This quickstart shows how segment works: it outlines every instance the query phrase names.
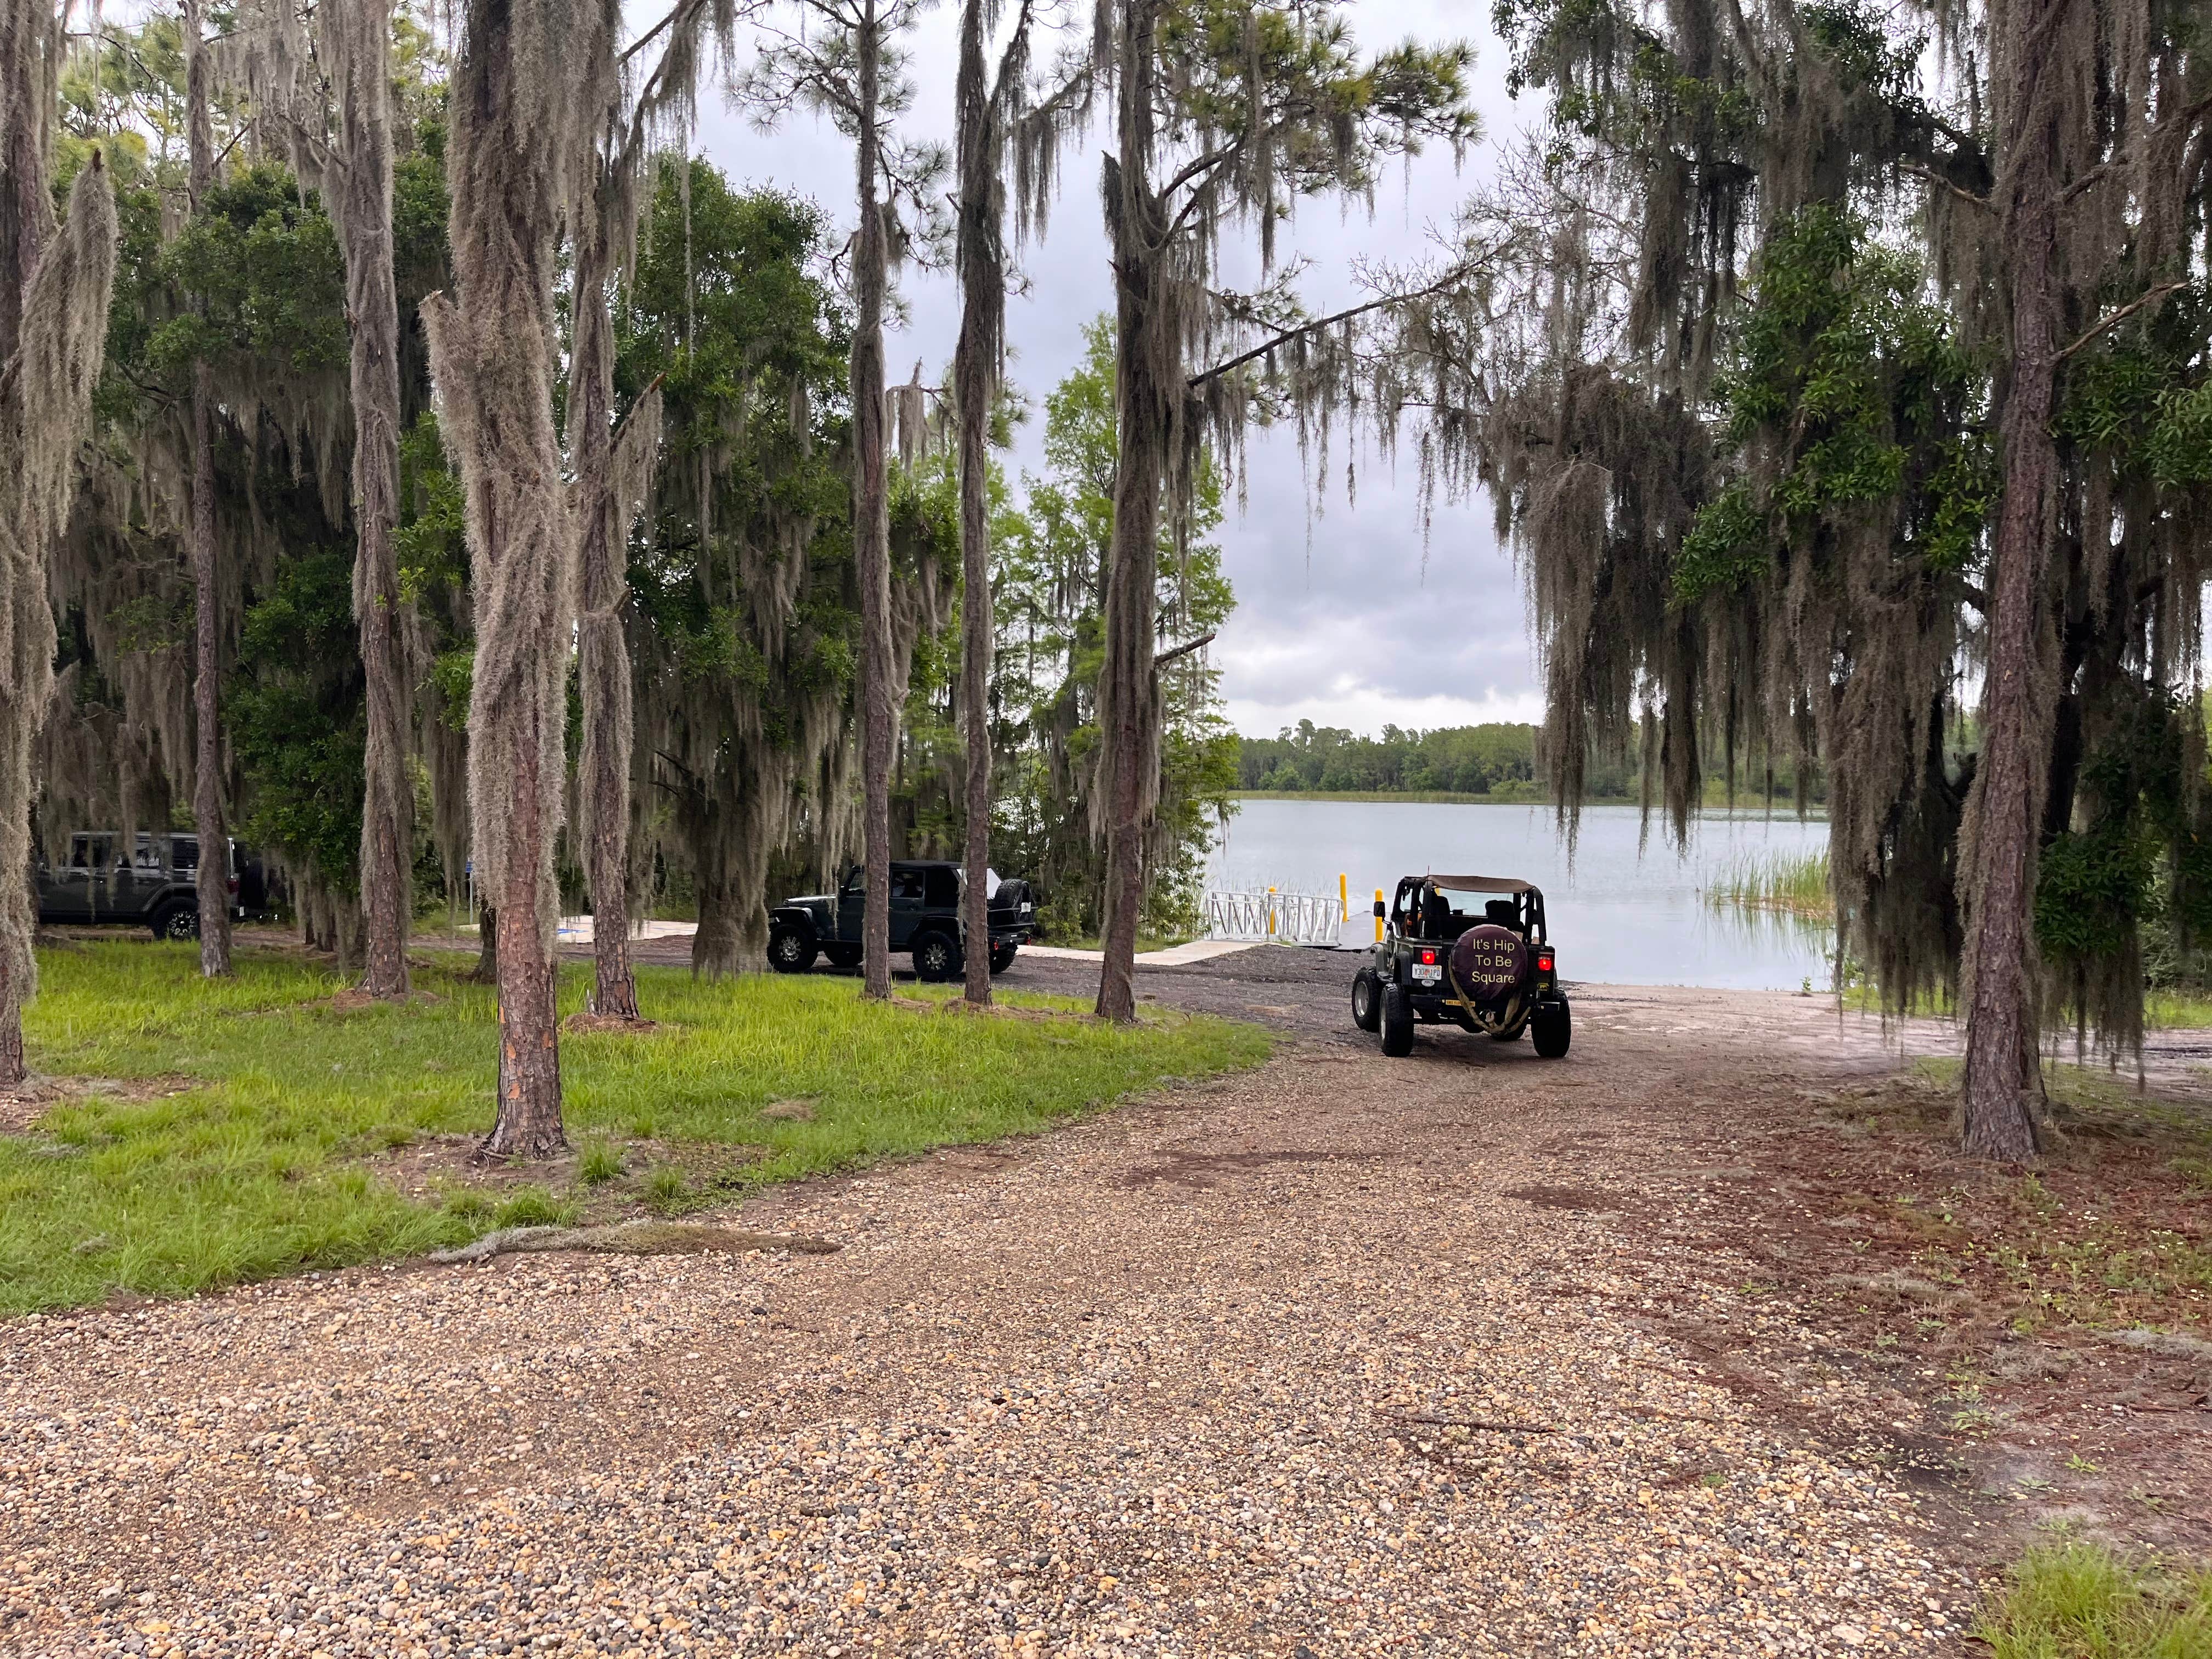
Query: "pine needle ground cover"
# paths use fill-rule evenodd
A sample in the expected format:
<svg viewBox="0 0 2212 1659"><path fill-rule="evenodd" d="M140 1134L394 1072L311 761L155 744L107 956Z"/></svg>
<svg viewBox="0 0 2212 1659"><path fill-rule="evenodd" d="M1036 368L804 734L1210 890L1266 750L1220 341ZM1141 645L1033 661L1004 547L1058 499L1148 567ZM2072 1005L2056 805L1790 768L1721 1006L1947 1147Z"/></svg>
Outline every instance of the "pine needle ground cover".
<svg viewBox="0 0 2212 1659"><path fill-rule="evenodd" d="M0 1314L90 1303L119 1291L158 1296L458 1244L496 1225L705 1207L762 1185L953 1144L1030 1133L1163 1083L1259 1063L1271 1047L1265 1031L1225 1020L1152 1012L1134 1029L1095 1023L1055 999L1009 998L1006 1012L971 1018L915 1004L864 1005L856 980L825 976L696 982L684 970L640 969L640 991L657 1031L569 1034L562 1045L570 1156L549 1165L478 1170L467 1154L489 1122L495 1062L493 992L435 966L418 970L412 1004L351 1006L346 977L281 951L240 951L234 980L202 981L188 945L88 943L41 952L41 993L26 1015L32 1067L57 1097L0 1122ZM581 966L562 975L562 1014L579 1008L590 975Z"/></svg>

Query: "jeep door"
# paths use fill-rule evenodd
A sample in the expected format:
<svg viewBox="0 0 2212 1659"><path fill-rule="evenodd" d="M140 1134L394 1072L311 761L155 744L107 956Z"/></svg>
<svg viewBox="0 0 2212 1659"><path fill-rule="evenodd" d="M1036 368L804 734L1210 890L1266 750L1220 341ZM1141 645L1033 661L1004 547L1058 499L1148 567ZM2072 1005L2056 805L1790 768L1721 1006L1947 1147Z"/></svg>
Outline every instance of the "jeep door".
<svg viewBox="0 0 2212 1659"><path fill-rule="evenodd" d="M68 921L93 921L105 913L107 888L106 864L111 836L79 833L72 836L67 865L53 872L53 919Z"/></svg>
<svg viewBox="0 0 2212 1659"><path fill-rule="evenodd" d="M893 864L890 873L890 948L895 951L908 949L925 908L925 872L917 866Z"/></svg>
<svg viewBox="0 0 2212 1659"><path fill-rule="evenodd" d="M38 921L43 924L76 919L70 907L79 901L67 866L54 866L41 858L36 863L34 876Z"/></svg>
<svg viewBox="0 0 2212 1659"><path fill-rule="evenodd" d="M109 915L119 920L143 920L167 882L166 839L141 831L137 836L133 855L127 863L119 853L112 867L107 900Z"/></svg>
<svg viewBox="0 0 2212 1659"><path fill-rule="evenodd" d="M865 902L865 873L861 866L855 864L849 866L837 896L835 935L839 942L858 945L862 942Z"/></svg>

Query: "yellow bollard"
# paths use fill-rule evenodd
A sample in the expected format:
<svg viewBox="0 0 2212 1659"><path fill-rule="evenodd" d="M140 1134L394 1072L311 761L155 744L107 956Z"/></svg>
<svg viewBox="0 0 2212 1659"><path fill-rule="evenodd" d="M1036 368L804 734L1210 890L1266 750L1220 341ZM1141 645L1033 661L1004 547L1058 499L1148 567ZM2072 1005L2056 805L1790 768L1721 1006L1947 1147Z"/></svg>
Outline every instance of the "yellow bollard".
<svg viewBox="0 0 2212 1659"><path fill-rule="evenodd" d="M1375 901L1377 909L1375 920L1376 941L1381 944L1384 936L1384 920L1381 908L1384 902L1384 892L1379 888L1375 890Z"/></svg>
<svg viewBox="0 0 2212 1659"><path fill-rule="evenodd" d="M1340 872L1340 921L1348 921L1349 917L1348 906L1348 878L1345 873Z"/></svg>
<svg viewBox="0 0 2212 1659"><path fill-rule="evenodd" d="M1272 884L1267 890L1268 898L1267 918L1267 934L1272 939L1276 931L1276 921L1274 896L1276 890Z"/></svg>

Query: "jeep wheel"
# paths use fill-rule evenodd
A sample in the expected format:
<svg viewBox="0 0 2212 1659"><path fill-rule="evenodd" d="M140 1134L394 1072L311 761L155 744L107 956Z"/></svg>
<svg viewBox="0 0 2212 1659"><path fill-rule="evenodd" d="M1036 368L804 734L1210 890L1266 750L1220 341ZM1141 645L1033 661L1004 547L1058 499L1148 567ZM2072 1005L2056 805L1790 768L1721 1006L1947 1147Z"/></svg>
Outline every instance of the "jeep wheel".
<svg viewBox="0 0 2212 1659"><path fill-rule="evenodd" d="M995 975L1003 973L1012 965L1017 957L1018 946L1014 945L1007 945L993 948L990 953L989 964L991 973Z"/></svg>
<svg viewBox="0 0 2212 1659"><path fill-rule="evenodd" d="M1535 1051L1540 1056L1550 1060L1563 1057L1569 1052L1571 1033L1571 1011L1567 1001L1562 1000L1554 1004L1540 1006L1531 1020Z"/></svg>
<svg viewBox="0 0 2212 1659"><path fill-rule="evenodd" d="M1381 1019L1379 1006L1379 982L1372 969L1364 968L1355 976L1352 989L1352 1008L1353 1022L1358 1029L1371 1033L1378 1030Z"/></svg>
<svg viewBox="0 0 2212 1659"><path fill-rule="evenodd" d="M184 902L173 902L159 910L150 921L150 928L155 939L182 941L198 939L199 933L199 919L196 907Z"/></svg>
<svg viewBox="0 0 2212 1659"><path fill-rule="evenodd" d="M923 981L939 982L949 981L959 975L963 968L961 953L952 940L942 934L930 933L916 939L913 945L913 958L917 976Z"/></svg>
<svg viewBox="0 0 2212 1659"><path fill-rule="evenodd" d="M1383 987L1380 1000L1379 1020L1382 1052L1387 1057L1405 1057L1411 1054L1413 1047L1414 1016L1407 991L1402 987L1394 983Z"/></svg>
<svg viewBox="0 0 2212 1659"><path fill-rule="evenodd" d="M769 964L778 972L790 974L805 972L813 966L818 951L814 940L798 927L779 927L772 929L768 946Z"/></svg>

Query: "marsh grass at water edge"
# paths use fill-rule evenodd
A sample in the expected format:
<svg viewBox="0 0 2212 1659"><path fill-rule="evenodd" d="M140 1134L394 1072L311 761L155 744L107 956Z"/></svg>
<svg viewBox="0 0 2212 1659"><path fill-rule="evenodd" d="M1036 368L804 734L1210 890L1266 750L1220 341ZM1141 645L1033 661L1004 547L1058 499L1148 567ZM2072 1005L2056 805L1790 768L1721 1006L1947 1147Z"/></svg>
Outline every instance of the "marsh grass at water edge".
<svg viewBox="0 0 2212 1659"><path fill-rule="evenodd" d="M171 1296L295 1271L400 1256L464 1241L496 1224L561 1218L619 1200L666 1210L730 1200L763 1185L954 1144L1027 1133L1160 1084L1258 1063L1272 1040L1253 1025L1152 1011L1133 1028L1097 1023L1065 1000L1002 996L1006 1012L968 1017L940 1011L951 988L903 988L905 1006L864 1003L856 980L825 975L697 981L682 969L640 969L640 996L661 1029L647 1034L572 1033L562 1044L571 1158L544 1169L470 1174L465 1153L489 1122L497 1028L493 993L442 964L418 966L414 1003L353 1007L331 1000L349 981L294 954L242 951L232 980L202 981L191 947L117 940L42 951L42 992L26 1012L32 1065L58 1096L24 1133L0 1133L0 1315L98 1301L115 1291ZM398 1164L435 1152L443 1174L420 1192L392 1179ZM591 975L583 966L562 975L562 1013L580 1008Z"/></svg>
<svg viewBox="0 0 2212 1659"><path fill-rule="evenodd" d="M1812 852L1774 851L1737 854L1719 867L1705 890L1708 902L1717 907L1780 912L1814 921L1832 921L1835 914L1828 854L1825 850Z"/></svg>

